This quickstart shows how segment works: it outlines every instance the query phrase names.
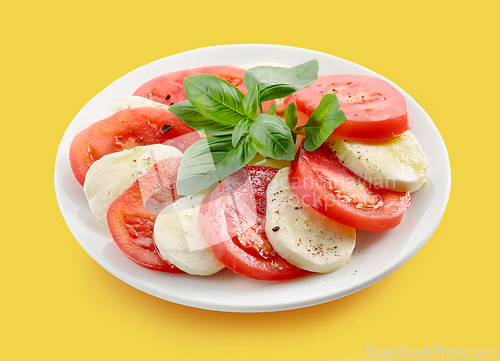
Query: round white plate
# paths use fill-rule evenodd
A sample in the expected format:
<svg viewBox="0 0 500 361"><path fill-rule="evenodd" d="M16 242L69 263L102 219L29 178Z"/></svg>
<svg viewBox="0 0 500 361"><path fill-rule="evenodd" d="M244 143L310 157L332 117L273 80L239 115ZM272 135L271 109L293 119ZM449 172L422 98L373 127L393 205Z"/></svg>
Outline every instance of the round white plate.
<svg viewBox="0 0 500 361"><path fill-rule="evenodd" d="M265 312L301 308L334 300L368 287L393 272L415 255L431 236L443 215L449 196L451 181L450 165L445 144L433 122L423 109L404 91L392 83L405 96L414 124L412 131L423 147L431 164L427 171L428 182L422 189L412 195L412 206L405 214L402 223L393 230L382 232L372 232L358 231L356 249L350 262L338 271L328 274L311 275L300 279L286 282L271 282L251 280L226 270L214 276L202 277L169 274L148 270L133 263L121 253L111 238L106 225L95 220L88 206L82 188L74 178L68 160L69 146L74 136L81 130L109 115L113 105L123 96L130 95L143 83L164 73L195 67L214 65L229 65L238 66L258 62L273 62L292 66L314 59L319 61L321 75L340 73L369 75L386 79L364 67L328 54L289 46L252 44L219 46L198 49L167 57L141 67L117 80L98 94L83 107L68 127L59 146L55 168L55 191L62 214L70 230L87 253L109 272L130 285L144 292L168 301L204 309L235 312Z"/></svg>

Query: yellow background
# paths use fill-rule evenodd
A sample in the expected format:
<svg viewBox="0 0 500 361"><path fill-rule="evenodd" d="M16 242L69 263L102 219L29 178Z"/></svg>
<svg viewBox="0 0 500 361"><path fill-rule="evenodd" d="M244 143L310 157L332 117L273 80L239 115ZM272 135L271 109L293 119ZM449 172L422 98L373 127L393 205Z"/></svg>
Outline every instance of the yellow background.
<svg viewBox="0 0 500 361"><path fill-rule="evenodd" d="M323 1L283 2L185 1L99 1L73 2L28 0L18 3L2 1L0 28L1 37L0 78L3 159L2 186L1 275L2 279L0 353L3 360L155 360L363 360L366 347L382 348L440 346L448 348L499 348L499 232L498 227L499 103L498 6L495 1L475 1L463 6L457 1ZM435 122L449 149L452 171L452 191L447 210L435 234L415 257L393 274L365 290L336 301L305 309L267 314L233 314L199 310L162 301L132 288L108 273L84 252L67 228L57 206L52 180L57 147L65 129L81 107L104 87L133 69L163 57L203 46L237 43L265 43L291 45L329 53L368 67L398 84L419 102Z"/></svg>

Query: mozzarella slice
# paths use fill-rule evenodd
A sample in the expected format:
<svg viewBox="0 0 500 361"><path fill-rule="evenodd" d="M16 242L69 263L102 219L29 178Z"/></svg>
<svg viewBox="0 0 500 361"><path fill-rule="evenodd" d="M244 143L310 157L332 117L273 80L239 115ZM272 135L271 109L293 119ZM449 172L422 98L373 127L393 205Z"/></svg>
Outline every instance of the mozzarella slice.
<svg viewBox="0 0 500 361"><path fill-rule="evenodd" d="M341 224L322 215L302 200L291 187L288 178L289 168L282 168L276 175L270 183L267 190L266 233L269 241L275 250L290 263L298 267L312 272L325 273L335 271L344 265L350 258L355 246L356 230L351 227Z"/></svg>
<svg viewBox="0 0 500 361"><path fill-rule="evenodd" d="M92 164L87 173L84 184L84 191L90 207L97 219L106 222L106 216L109 205L117 198L142 174L157 161L163 159L170 157L179 157L183 154L174 147L157 144L158 145L152 145L136 147L130 150L126 150L106 155Z"/></svg>
<svg viewBox="0 0 500 361"><path fill-rule="evenodd" d="M168 109L167 105L157 102L151 100L143 97L137 96L124 96L114 105L112 109L112 113L114 113L124 109L136 108L141 107L155 107L164 109Z"/></svg>
<svg viewBox="0 0 500 361"><path fill-rule="evenodd" d="M333 150L344 165L354 173L368 182L378 187L398 191L405 191L414 192L424 185L426 181L425 170L429 164L426 156L421 146L411 132L407 131L402 135L391 140L380 143L361 142L332 136L327 141L328 146Z"/></svg>
<svg viewBox="0 0 500 361"><path fill-rule="evenodd" d="M161 257L187 273L195 275L210 275L218 272L225 267L213 254L210 249L204 236L199 223L199 211L201 203L207 192L205 192L192 196L187 196L166 207L160 214L155 221L154 234L154 241L160 253Z"/></svg>

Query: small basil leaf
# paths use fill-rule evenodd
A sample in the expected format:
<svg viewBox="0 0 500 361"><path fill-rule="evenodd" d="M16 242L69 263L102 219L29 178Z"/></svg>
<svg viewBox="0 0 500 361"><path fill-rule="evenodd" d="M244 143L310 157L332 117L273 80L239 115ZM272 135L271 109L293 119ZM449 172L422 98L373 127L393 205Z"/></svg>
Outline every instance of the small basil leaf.
<svg viewBox="0 0 500 361"><path fill-rule="evenodd" d="M320 146L321 146L337 127L346 121L346 117L339 105L339 102L336 95L330 94L326 94L321 100L318 106L311 115L308 121L304 126L297 128L297 130L305 130L306 136L304 143L304 148L308 151L314 151Z"/></svg>
<svg viewBox="0 0 500 361"><path fill-rule="evenodd" d="M250 128L250 134L252 138L252 143L261 155L281 160L294 160L294 143L290 129L286 125L281 118L275 115L269 115L259 113Z"/></svg>
<svg viewBox="0 0 500 361"><path fill-rule="evenodd" d="M200 113L192 105L189 100L185 100L187 101L182 101L171 106L170 106L168 110L181 120L188 126L198 131L202 131L207 134L214 135L229 134L233 132L234 126L232 125L225 125L216 122L204 116Z"/></svg>
<svg viewBox="0 0 500 361"><path fill-rule="evenodd" d="M296 134L295 129L298 120L298 116L296 108L296 104L293 102L286 107L284 115L286 123L286 124L291 131L294 142L295 142L296 138Z"/></svg>
<svg viewBox="0 0 500 361"><path fill-rule="evenodd" d="M256 86L250 89L250 90L245 97L243 101L243 108L246 115L251 119L255 119L258 109L260 101L259 96L259 84L256 85Z"/></svg>
<svg viewBox="0 0 500 361"><path fill-rule="evenodd" d="M246 117L243 107L244 94L236 87L224 80L212 75L204 74L197 75L186 77L184 81L185 92L187 97L191 103L202 115L219 123L230 125L234 125Z"/></svg>
<svg viewBox="0 0 500 361"><path fill-rule="evenodd" d="M280 83L271 83L265 82L267 83L260 83L261 92L260 93L261 100L262 102L275 99L284 98L294 93L299 90L295 87L288 84Z"/></svg>
<svg viewBox="0 0 500 361"><path fill-rule="evenodd" d="M276 104L273 102L269 108L268 113L270 115L276 115Z"/></svg>
<svg viewBox="0 0 500 361"><path fill-rule="evenodd" d="M294 131L297 124L298 118L298 116L296 108L296 104L293 102L286 107L284 115L286 121L286 125L288 126L291 131Z"/></svg>
<svg viewBox="0 0 500 361"><path fill-rule="evenodd" d="M255 67L245 72L243 79L248 90L260 83L260 102L275 99L282 98L292 94L297 91L306 87L313 83L318 78L319 66L317 60L310 61L291 68L284 68L265 66Z"/></svg>
<svg viewBox="0 0 500 361"><path fill-rule="evenodd" d="M190 147L186 151L183 155L178 173L177 186L177 192L181 195L193 195L205 189L211 185L235 172L245 166L250 160L254 158L257 152L252 145L249 136L242 138L236 147L232 148L232 135L223 135L202 139L196 142Z"/></svg>
<svg viewBox="0 0 500 361"><path fill-rule="evenodd" d="M241 138L244 134L249 132L249 129L252 122L252 121L248 119L243 121L242 121L235 126L234 129L232 133L232 143L233 147L236 147L239 142Z"/></svg>

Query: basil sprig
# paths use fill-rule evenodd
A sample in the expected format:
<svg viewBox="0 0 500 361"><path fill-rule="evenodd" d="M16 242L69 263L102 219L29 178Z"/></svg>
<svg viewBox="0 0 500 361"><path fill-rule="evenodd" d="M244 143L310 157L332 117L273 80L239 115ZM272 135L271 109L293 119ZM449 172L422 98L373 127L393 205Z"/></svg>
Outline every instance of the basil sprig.
<svg viewBox="0 0 500 361"><path fill-rule="evenodd" d="M346 120L335 95L329 93L323 97L318 107L311 115L306 125L296 128L298 117L295 103L288 104L284 114L285 121L276 114L276 107L273 102L267 114L263 113L262 102L285 97L312 84L318 77L318 62L313 60L291 68L282 68L263 66L250 69L244 75L243 80L249 92L245 95L233 85L215 76L203 74L186 77L184 81L185 92L188 99L171 106L169 110L187 125L210 136L202 139L190 146L183 155L178 173L177 192L182 195L190 195L195 194L242 168L256 156L257 152L264 156L280 160L294 160L294 148L297 131L303 131L306 135L304 146L308 151L314 151L324 142L337 126Z"/></svg>

